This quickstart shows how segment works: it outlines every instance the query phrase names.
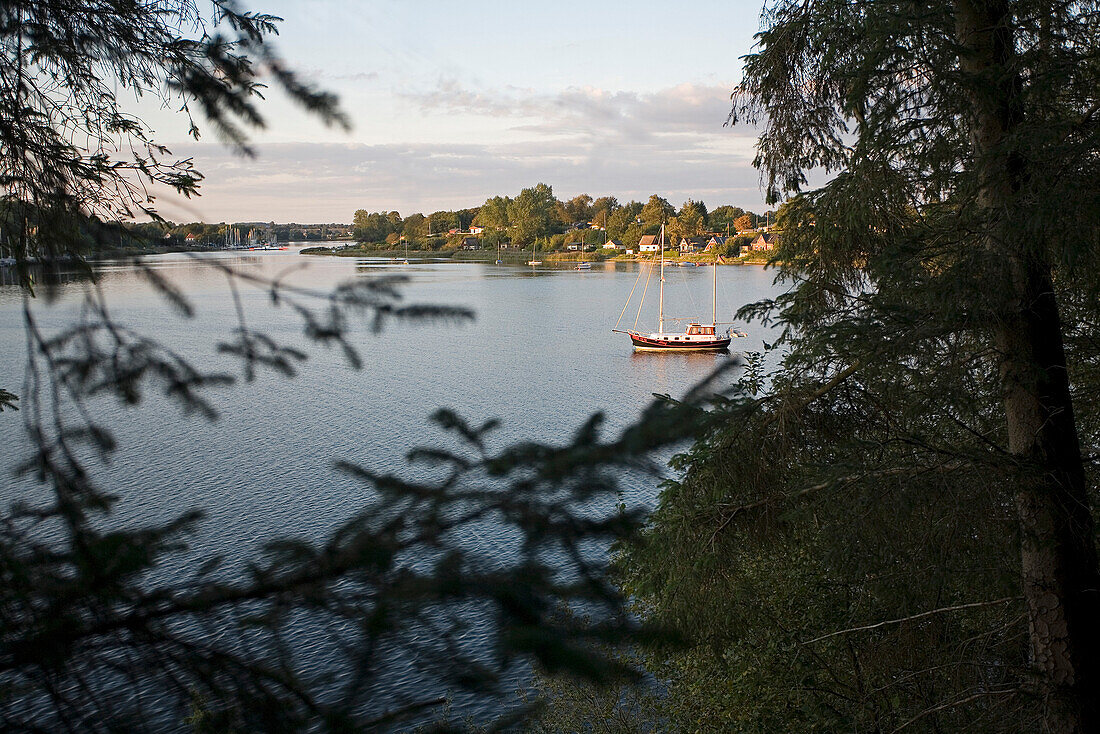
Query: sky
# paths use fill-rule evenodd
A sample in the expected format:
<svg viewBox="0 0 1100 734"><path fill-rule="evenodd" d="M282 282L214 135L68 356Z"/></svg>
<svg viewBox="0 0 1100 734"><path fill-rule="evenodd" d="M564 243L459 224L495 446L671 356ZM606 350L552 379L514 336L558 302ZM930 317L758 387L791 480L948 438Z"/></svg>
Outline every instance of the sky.
<svg viewBox="0 0 1100 734"><path fill-rule="evenodd" d="M350 222L355 210L422 212L478 206L493 195L511 195L543 181L560 197L614 195L622 202L660 194L678 206L689 198L763 211L758 172L751 167L756 132L747 126L726 127L731 92L740 76L741 56L749 53L759 24L760 0L670 2L521 2L497 0L402 2L391 0L252 0L249 7L283 17L276 46L292 67L318 85L337 94L353 130L329 129L271 89L263 105L268 127L252 135L258 157L243 159L210 136L190 140L183 120L169 109L141 109L142 115L177 156L192 157L205 176L201 197L184 202L165 194L159 198L160 213L174 221Z"/></svg>

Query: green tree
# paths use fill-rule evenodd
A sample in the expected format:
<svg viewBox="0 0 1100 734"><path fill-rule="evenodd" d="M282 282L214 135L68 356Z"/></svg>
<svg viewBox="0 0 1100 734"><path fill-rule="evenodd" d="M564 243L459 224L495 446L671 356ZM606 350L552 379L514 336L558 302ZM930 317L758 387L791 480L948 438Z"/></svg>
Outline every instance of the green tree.
<svg viewBox="0 0 1100 734"><path fill-rule="evenodd" d="M505 230L509 225L508 208L511 201L509 197L496 196L488 199L479 209L474 223L488 229L498 230Z"/></svg>
<svg viewBox="0 0 1100 734"><path fill-rule="evenodd" d="M636 219L640 214L642 207L641 202L631 202L626 205L618 208L611 212L608 218L607 225L608 236L613 239L623 239L626 235L627 229L633 225Z"/></svg>
<svg viewBox="0 0 1100 734"><path fill-rule="evenodd" d="M592 218L593 212L593 198L587 194L579 194L568 201L564 203L565 216L567 224L572 224L580 222L587 222Z"/></svg>
<svg viewBox="0 0 1100 734"><path fill-rule="evenodd" d="M549 235L552 231L555 220L555 213L558 203L553 194L552 187L540 182L535 187L523 189L520 193L508 206L508 219L513 228L512 235L513 241L522 245L533 242L535 238Z"/></svg>
<svg viewBox="0 0 1100 734"><path fill-rule="evenodd" d="M702 202L686 201L677 215L669 220L668 234L671 242L678 242L680 238L701 235L706 229L706 208Z"/></svg>
<svg viewBox="0 0 1100 734"><path fill-rule="evenodd" d="M690 199L682 205L680 210L676 215L682 219L685 219L693 222L698 221L701 233L703 227L704 229L709 220L708 210L704 202Z"/></svg>
<svg viewBox="0 0 1100 734"><path fill-rule="evenodd" d="M591 220L598 226L606 229L608 225L608 220L611 214L620 207L615 196L604 196L596 199L592 204L592 211Z"/></svg>
<svg viewBox="0 0 1100 734"><path fill-rule="evenodd" d="M398 230L401 221L399 215L395 212L388 213L380 212L369 213L363 210L357 210L353 222L353 235L357 241L365 243L380 243L385 241L388 236Z"/></svg>
<svg viewBox="0 0 1100 734"><path fill-rule="evenodd" d="M468 231L470 227L476 219L479 211L477 207L459 210L456 214L459 229L463 231Z"/></svg>
<svg viewBox="0 0 1100 734"><path fill-rule="evenodd" d="M693 624L699 644L677 666L690 685L692 660L710 660L705 675L729 670L730 713L751 712L744 729L768 729L768 712L753 704L769 689L801 729L1094 731L1099 725L1100 603L1094 528L1095 470L1080 458L1098 450L1095 352L1100 166L1096 5L1002 0L960 0L935 5L827 1L771 3L757 53L748 56L733 116L762 124L758 158L771 202L791 194L780 221L779 275L792 285L789 294L745 313L778 320L785 355L779 371L748 384L730 405L729 423L680 461L688 474L664 493L652 527L628 562L632 586L663 619ZM803 192L809 170L830 170L829 184Z"/></svg>
<svg viewBox="0 0 1100 734"><path fill-rule="evenodd" d="M667 223L670 218L675 215L675 208L665 199L654 193L649 199L642 209L640 213L644 227L647 233L653 233L658 230L661 224Z"/></svg>
<svg viewBox="0 0 1100 734"><path fill-rule="evenodd" d="M713 231L725 232L728 224L731 235L737 230L733 225L734 221L745 213L740 207L725 205L717 207L709 213L709 224Z"/></svg>
<svg viewBox="0 0 1100 734"><path fill-rule="evenodd" d="M428 230L426 217L420 213L415 213L405 218L402 227L402 233L409 242L414 242L422 243L426 238Z"/></svg>

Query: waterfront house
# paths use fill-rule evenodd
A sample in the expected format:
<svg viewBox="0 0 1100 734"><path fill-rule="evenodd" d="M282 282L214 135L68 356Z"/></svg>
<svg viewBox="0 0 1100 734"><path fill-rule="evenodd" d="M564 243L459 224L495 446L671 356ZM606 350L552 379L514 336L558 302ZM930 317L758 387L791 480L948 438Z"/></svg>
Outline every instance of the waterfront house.
<svg viewBox="0 0 1100 734"><path fill-rule="evenodd" d="M185 238L185 242L188 244L194 244L198 242L198 237L193 233L188 233Z"/></svg>
<svg viewBox="0 0 1100 734"><path fill-rule="evenodd" d="M475 250L480 249L480 243L478 237L466 237L462 239L462 249L467 250Z"/></svg>
<svg viewBox="0 0 1100 734"><path fill-rule="evenodd" d="M706 243L705 251L712 252L722 248L725 244L728 237L721 235L716 235L711 237Z"/></svg>
<svg viewBox="0 0 1100 734"><path fill-rule="evenodd" d="M645 235L640 238L638 250L641 252L658 252L660 248L658 241L658 235Z"/></svg>
<svg viewBox="0 0 1100 734"><path fill-rule="evenodd" d="M679 247L681 254L702 252L705 248L707 243L706 238L699 236L685 237L680 239Z"/></svg>
<svg viewBox="0 0 1100 734"><path fill-rule="evenodd" d="M623 243L619 240L611 239L604 243L603 247L607 249L613 249L620 250L624 249Z"/></svg>
<svg viewBox="0 0 1100 734"><path fill-rule="evenodd" d="M778 241L778 235L767 232L759 234L751 243L749 248L753 251L769 251L773 249Z"/></svg>

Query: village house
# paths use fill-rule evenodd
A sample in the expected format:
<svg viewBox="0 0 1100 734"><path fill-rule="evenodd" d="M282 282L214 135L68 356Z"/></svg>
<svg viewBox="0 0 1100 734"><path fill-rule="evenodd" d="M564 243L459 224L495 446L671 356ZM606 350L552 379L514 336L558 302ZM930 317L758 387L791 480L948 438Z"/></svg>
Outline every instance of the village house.
<svg viewBox="0 0 1100 734"><path fill-rule="evenodd" d="M751 243L749 248L753 251L769 251L773 249L778 240L778 235L767 232L759 234Z"/></svg>
<svg viewBox="0 0 1100 734"><path fill-rule="evenodd" d="M198 241L198 237L193 233L188 233L185 238L185 242L188 244L193 244Z"/></svg>
<svg viewBox="0 0 1100 734"><path fill-rule="evenodd" d="M722 235L716 235L709 238L706 243L705 252L712 252L722 248L728 238Z"/></svg>
<svg viewBox="0 0 1100 734"><path fill-rule="evenodd" d="M658 242L658 235L643 235L639 242L639 252L657 252L660 250L660 246Z"/></svg>
<svg viewBox="0 0 1100 734"><path fill-rule="evenodd" d="M684 237L680 239L679 248L681 254L690 253L697 253L704 250L707 243L705 237L697 236L691 237Z"/></svg>
<svg viewBox="0 0 1100 734"><path fill-rule="evenodd" d="M484 228L476 225L472 225L469 230L470 234L476 235L480 235L484 232Z"/></svg>
<svg viewBox="0 0 1100 734"><path fill-rule="evenodd" d="M609 249L621 250L625 248L623 244L620 240L611 239L604 243L602 248Z"/></svg>
<svg viewBox="0 0 1100 734"><path fill-rule="evenodd" d="M480 249L480 243L478 237L465 237L462 241L462 249L467 250L475 250Z"/></svg>

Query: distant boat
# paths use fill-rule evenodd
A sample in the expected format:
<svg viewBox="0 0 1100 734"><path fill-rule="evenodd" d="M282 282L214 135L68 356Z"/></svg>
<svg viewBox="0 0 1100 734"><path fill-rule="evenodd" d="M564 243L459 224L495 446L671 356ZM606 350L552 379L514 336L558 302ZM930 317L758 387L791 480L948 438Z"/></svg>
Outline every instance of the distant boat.
<svg viewBox="0 0 1100 734"><path fill-rule="evenodd" d="M586 262L582 262L575 266L574 270L590 270L592 266L591 267L591 263Z"/></svg>
<svg viewBox="0 0 1100 734"><path fill-rule="evenodd" d="M498 256L495 262L495 264L503 264L503 260L501 258L501 245L499 241L498 244Z"/></svg>
<svg viewBox="0 0 1100 734"><path fill-rule="evenodd" d="M658 331L653 333L644 333L633 330L612 329L618 333L624 333L630 336L635 351L726 351L734 336L740 337L745 335L729 328L722 334L718 333L717 311L716 307L717 293L717 261L714 266L714 281L712 307L712 322L709 326L697 321L690 322L686 330L682 332L666 332L664 324L664 228L662 224L659 241L659 248L661 253L658 322Z"/></svg>
<svg viewBox="0 0 1100 734"><path fill-rule="evenodd" d="M532 260L528 261L527 264L532 266L541 265L543 261L535 259L537 257L536 252L535 246L532 244Z"/></svg>

